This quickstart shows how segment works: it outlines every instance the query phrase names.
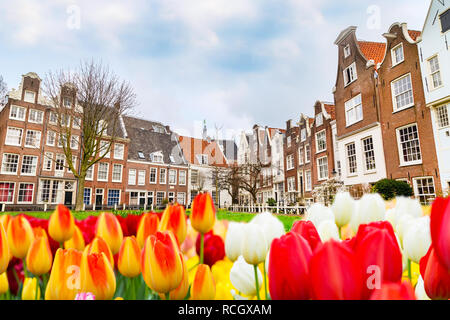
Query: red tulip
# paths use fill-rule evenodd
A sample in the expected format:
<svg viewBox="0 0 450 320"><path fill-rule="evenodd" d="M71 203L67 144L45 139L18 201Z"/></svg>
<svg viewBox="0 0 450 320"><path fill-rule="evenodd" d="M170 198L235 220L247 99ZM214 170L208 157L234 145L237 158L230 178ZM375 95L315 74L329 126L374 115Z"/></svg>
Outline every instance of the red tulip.
<svg viewBox="0 0 450 320"><path fill-rule="evenodd" d="M96 216L90 216L80 221L76 221L76 224L80 229L83 235L86 244L90 243L95 237L95 228L97 221L98 217Z"/></svg>
<svg viewBox="0 0 450 320"><path fill-rule="evenodd" d="M367 224L363 224L359 226L357 233L354 240L353 241L353 248L355 249L359 244L370 232L375 231L380 229L385 230L388 232L391 237L395 239L395 233L393 228L390 222L386 221L375 221L377 222L372 222Z"/></svg>
<svg viewBox="0 0 450 320"><path fill-rule="evenodd" d="M187 229L186 219L187 219L184 209L184 207L178 204L168 205L165 210L162 216L159 226L159 231L163 231L170 230L173 232L177 239L180 246L184 241L186 237Z"/></svg>
<svg viewBox="0 0 450 320"><path fill-rule="evenodd" d="M310 298L310 288L309 263L312 256L312 251L308 242L301 236L294 232L290 232L279 238L275 238L272 243L269 255L268 277L269 283L269 290L271 298L275 300L302 300Z"/></svg>
<svg viewBox="0 0 450 320"><path fill-rule="evenodd" d="M197 231L204 234L211 230L214 225L216 217L216 213L214 203L210 194L206 192L198 194L194 199L192 205L190 218L192 227Z"/></svg>
<svg viewBox="0 0 450 320"><path fill-rule="evenodd" d="M224 259L225 255L225 247L223 239L219 235L214 235L212 230L204 235L204 264L205 264L211 267L218 261ZM199 233L196 240L196 251L199 256L200 254L200 240L201 238Z"/></svg>
<svg viewBox="0 0 450 320"><path fill-rule="evenodd" d="M361 269L359 263L352 252L343 244L334 240L330 240L318 246L315 251L309 265L312 294L313 298L321 300L357 300L362 298L362 294L363 280L361 274Z"/></svg>
<svg viewBox="0 0 450 320"><path fill-rule="evenodd" d="M295 232L301 236L306 240L307 240L312 250L314 251L317 246L322 243L319 235L316 228L312 222L311 221L299 220L294 223L292 229L290 231Z"/></svg>
<svg viewBox="0 0 450 320"><path fill-rule="evenodd" d="M49 234L51 238L60 243L70 239L73 235L75 225L73 216L68 208L61 204L59 204L51 216L48 223L48 228Z"/></svg>
<svg viewBox="0 0 450 320"><path fill-rule="evenodd" d="M446 269L450 271L450 202L450 198L442 199L444 198L437 198L433 203L431 211L430 221L430 225L432 242L432 246L434 247L436 255Z"/></svg>
<svg viewBox="0 0 450 320"><path fill-rule="evenodd" d="M450 272L441 262L438 258L435 252L435 249L431 246L427 254L421 259L420 264L420 272L424 281L425 291L430 299L441 299L445 300L450 299Z"/></svg>
<svg viewBox="0 0 450 320"><path fill-rule="evenodd" d="M106 212L99 215L97 220L96 227L96 236L104 239L109 246L113 254L117 254L119 250L123 240L123 233L120 224L115 215L111 213Z"/></svg>
<svg viewBox="0 0 450 320"><path fill-rule="evenodd" d="M379 289L374 290L369 300L416 300L415 292L410 283L405 281L401 283L383 283Z"/></svg>
<svg viewBox="0 0 450 320"><path fill-rule="evenodd" d="M158 216L154 213L149 212L142 215L142 217L139 222L139 224L137 230L137 235L136 237L138 242L140 246L140 248L143 248L147 238L151 235L155 235L158 230L159 220Z"/></svg>

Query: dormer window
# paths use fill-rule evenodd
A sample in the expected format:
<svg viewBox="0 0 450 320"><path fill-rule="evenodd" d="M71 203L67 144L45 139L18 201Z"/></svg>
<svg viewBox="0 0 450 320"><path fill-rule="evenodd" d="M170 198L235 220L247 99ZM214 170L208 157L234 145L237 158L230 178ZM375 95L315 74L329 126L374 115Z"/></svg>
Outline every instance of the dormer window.
<svg viewBox="0 0 450 320"><path fill-rule="evenodd" d="M141 159L145 159L145 156L143 152L141 151L138 152L138 157Z"/></svg>
<svg viewBox="0 0 450 320"><path fill-rule="evenodd" d="M208 163L208 156L204 154L200 154L202 155L197 155L197 157L199 164L203 165L207 165Z"/></svg>
<svg viewBox="0 0 450 320"><path fill-rule="evenodd" d="M350 56L351 52L350 46L349 44L345 46L344 49L344 58L346 58Z"/></svg>
<svg viewBox="0 0 450 320"><path fill-rule="evenodd" d="M150 154L150 158L152 162L159 163L163 163L163 156L161 152L158 152Z"/></svg>
<svg viewBox="0 0 450 320"><path fill-rule="evenodd" d="M316 127L318 127L322 125L323 123L323 118L322 113L318 113L320 114L317 114L315 119L316 123Z"/></svg>
<svg viewBox="0 0 450 320"><path fill-rule="evenodd" d="M391 50L392 61L392 65L393 67L404 61L404 57L403 44L401 43L395 47Z"/></svg>
<svg viewBox="0 0 450 320"><path fill-rule="evenodd" d="M161 126L155 125L153 125L153 131L159 133L166 133L165 128Z"/></svg>
<svg viewBox="0 0 450 320"><path fill-rule="evenodd" d="M35 92L29 91L25 91L24 97L24 101L27 102L31 103L35 103Z"/></svg>

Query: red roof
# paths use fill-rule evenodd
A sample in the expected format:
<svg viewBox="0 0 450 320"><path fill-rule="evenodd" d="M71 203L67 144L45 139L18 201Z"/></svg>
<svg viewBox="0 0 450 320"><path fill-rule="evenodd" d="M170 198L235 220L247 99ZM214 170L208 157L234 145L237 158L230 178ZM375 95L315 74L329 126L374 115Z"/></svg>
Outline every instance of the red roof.
<svg viewBox="0 0 450 320"><path fill-rule="evenodd" d="M270 137L273 138L276 132L279 131L282 133L285 133L285 130L284 129L272 128L269 127L268 129L269 131Z"/></svg>
<svg viewBox="0 0 450 320"><path fill-rule="evenodd" d="M415 42L417 38L421 35L421 31L412 30L408 30L408 32L411 38L412 38Z"/></svg>
<svg viewBox="0 0 450 320"><path fill-rule="evenodd" d="M381 63L384 58L386 48L386 44L384 43L374 42L362 41L358 41L359 46L361 51L368 61L369 60L373 60L376 64Z"/></svg>
<svg viewBox="0 0 450 320"><path fill-rule="evenodd" d="M335 106L333 105L328 104L324 104L325 109L327 113L331 116L331 119L334 120L336 119L335 114Z"/></svg>
<svg viewBox="0 0 450 320"><path fill-rule="evenodd" d="M197 155L206 154L208 157L208 164L218 166L227 166L225 158L219 146L216 141L209 142L205 140L188 137L184 136L179 137L180 146L186 159L189 163L198 165L200 164Z"/></svg>

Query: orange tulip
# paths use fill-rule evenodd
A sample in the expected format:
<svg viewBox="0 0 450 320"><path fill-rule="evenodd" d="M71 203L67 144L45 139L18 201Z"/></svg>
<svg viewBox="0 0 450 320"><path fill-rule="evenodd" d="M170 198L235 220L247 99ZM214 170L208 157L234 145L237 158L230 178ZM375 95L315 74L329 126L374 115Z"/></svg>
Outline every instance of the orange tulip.
<svg viewBox="0 0 450 320"><path fill-rule="evenodd" d="M10 221L7 232L8 242L9 248L12 255L18 259L22 259L26 257L29 248L31 244L34 239L34 235L33 230L30 224L26 218L21 215L15 217Z"/></svg>
<svg viewBox="0 0 450 320"><path fill-rule="evenodd" d="M77 250L82 251L85 249L85 241L81 231L78 226L75 225L74 233L73 234L72 238L64 242L64 248L67 249L72 248Z"/></svg>
<svg viewBox="0 0 450 320"><path fill-rule="evenodd" d="M123 242L120 248L118 255L118 269L120 273L126 277L132 278L137 277L140 273L140 257L141 253L140 248L135 237L131 236L132 237L126 237Z"/></svg>
<svg viewBox="0 0 450 320"><path fill-rule="evenodd" d="M187 296L189 289L189 275L186 261L182 253L180 253L180 257L182 262L183 268L183 273L182 280L179 286L174 290L170 292L170 300L182 300Z"/></svg>
<svg viewBox="0 0 450 320"><path fill-rule="evenodd" d="M57 250L46 289L45 296L45 300L74 300L77 293L80 292L80 268L82 253L74 249L60 249Z"/></svg>
<svg viewBox="0 0 450 320"><path fill-rule="evenodd" d="M38 276L45 274L49 272L51 268L53 259L52 254L48 240L47 236L42 235L35 238L30 247L27 254L26 259L26 264L27 268L33 275Z"/></svg>
<svg viewBox="0 0 450 320"><path fill-rule="evenodd" d="M146 240L148 236L153 235L158 231L159 219L158 215L150 212L148 213L143 214L138 225L137 234L137 240L139 244L140 248L143 248Z"/></svg>
<svg viewBox="0 0 450 320"><path fill-rule="evenodd" d="M113 254L118 253L123 240L123 234L122 229L118 220L112 213L102 213L98 218L96 224L95 231L96 229L96 236L104 239L108 244Z"/></svg>
<svg viewBox="0 0 450 320"><path fill-rule="evenodd" d="M185 212L183 206L178 204L173 205L169 205L165 210L162 216L161 221L159 225L159 231L171 230L177 238L179 244L182 244L186 237L187 230L186 217Z"/></svg>
<svg viewBox="0 0 450 320"><path fill-rule="evenodd" d="M216 295L215 282L211 271L208 265L202 264L197 268L194 280L191 287L191 300L214 300Z"/></svg>
<svg viewBox="0 0 450 320"><path fill-rule="evenodd" d="M209 193L199 193L194 199L192 205L192 212L190 216L192 227L199 232L203 234L207 233L213 228L215 221L215 209L213 201Z"/></svg>
<svg viewBox="0 0 450 320"><path fill-rule="evenodd" d="M90 244L83 250L89 254L95 253L99 253L103 252L106 256L109 261L110 261L112 267L114 268L114 257L112 253L110 248L104 239L99 237L95 237Z"/></svg>
<svg viewBox="0 0 450 320"><path fill-rule="evenodd" d="M74 231L75 224L74 219L69 209L63 205L59 204L56 209L52 214L49 220L48 229L49 234L51 238L60 243L61 243L72 238Z"/></svg>
<svg viewBox="0 0 450 320"><path fill-rule="evenodd" d="M11 221L12 217L9 215L0 215L0 224L3 224L3 226L5 230L5 233L7 229L10 221Z"/></svg>
<svg viewBox="0 0 450 320"><path fill-rule="evenodd" d="M141 270L147 286L156 292L166 294L175 289L180 285L183 277L183 264L180 255L180 250L176 239L171 231L166 231L162 232L158 232L154 235L149 236L145 243L141 257Z"/></svg>
<svg viewBox="0 0 450 320"><path fill-rule="evenodd" d="M93 294L97 300L109 300L113 298L116 288L116 280L113 268L109 262L107 257L103 252L90 254L85 250L82 256L80 272L81 280L81 292L89 292Z"/></svg>
<svg viewBox="0 0 450 320"><path fill-rule="evenodd" d="M6 270L8 266L11 257L6 233L2 223L0 223L0 274L4 273Z"/></svg>
<svg viewBox="0 0 450 320"><path fill-rule="evenodd" d="M41 238L39 237L44 237L48 239L47 232L41 227L34 227L33 229L34 239Z"/></svg>

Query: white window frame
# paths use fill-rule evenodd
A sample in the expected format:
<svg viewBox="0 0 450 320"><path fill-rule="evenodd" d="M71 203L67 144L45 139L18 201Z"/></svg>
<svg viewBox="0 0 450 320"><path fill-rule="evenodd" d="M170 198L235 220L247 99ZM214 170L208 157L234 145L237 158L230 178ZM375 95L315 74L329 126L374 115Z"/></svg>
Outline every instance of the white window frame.
<svg viewBox="0 0 450 320"><path fill-rule="evenodd" d="M317 158L317 163L316 161L317 166L318 180L319 181L327 180L328 178L328 160L327 156L325 156L323 157ZM322 176L321 171L321 166L325 166L324 165L326 166L326 176ZM320 164L321 160L323 161L324 158L325 160L325 164Z"/></svg>
<svg viewBox="0 0 450 320"><path fill-rule="evenodd" d="M393 113L401 111L409 108L415 105L414 96L414 86L413 88L411 73L407 73L407 74L401 76L391 82L391 89L393 108ZM411 91L412 103L410 103L404 106L399 108L397 105L396 97L401 95L407 92L408 91L405 91L401 93L396 96L394 92L394 84L400 81L405 78L409 78L411 86Z"/></svg>
<svg viewBox="0 0 450 320"><path fill-rule="evenodd" d="M50 111L49 116L49 123L53 125L57 125L58 123L58 116L56 112Z"/></svg>
<svg viewBox="0 0 450 320"><path fill-rule="evenodd" d="M179 185L184 186L186 185L187 171L185 170L179 170L179 180L178 178ZM184 177L182 180L182 176ZM182 182L183 181L185 182Z"/></svg>
<svg viewBox="0 0 450 320"><path fill-rule="evenodd" d="M198 156L197 154L197 159L200 165L208 165L209 163L208 159L208 155L206 154L199 154Z"/></svg>
<svg viewBox="0 0 450 320"><path fill-rule="evenodd" d="M13 186L12 192L11 201L6 201L1 203L10 204L14 203L15 195L16 184L17 184L16 182L8 181L1 181L1 183L8 184L12 184ZM4 190L0 189L1 192L4 192ZM8 191L10 190L9 188Z"/></svg>
<svg viewBox="0 0 450 320"><path fill-rule="evenodd" d="M186 192L177 192L176 199L177 203L182 204L180 205L185 205L186 203ZM179 201L181 196L183 197L183 198L182 202Z"/></svg>
<svg viewBox="0 0 450 320"><path fill-rule="evenodd" d="M344 105L345 105L345 111L346 127L348 127L359 122L363 120L363 109L362 98L362 94L360 93L351 99L347 100ZM352 111L352 109L355 115L354 120L349 118L349 111ZM360 109L360 117L358 117L358 109ZM360 100L360 103L356 104L356 100Z"/></svg>
<svg viewBox="0 0 450 320"><path fill-rule="evenodd" d="M49 146L55 146L56 144L56 137L57 135L55 131L49 130L47 131L46 140L46 145ZM49 142L49 138L50 138L53 137L53 143Z"/></svg>
<svg viewBox="0 0 450 320"><path fill-rule="evenodd" d="M113 182L117 182L121 183L122 181L123 169L123 165L121 164L113 164L112 181ZM114 179L114 175L118 173L116 172L115 171L116 168L120 168L120 179Z"/></svg>
<svg viewBox="0 0 450 320"><path fill-rule="evenodd" d="M317 127L319 127L323 125L323 116L322 112L321 112L317 114L315 118L316 126Z"/></svg>
<svg viewBox="0 0 450 320"><path fill-rule="evenodd" d="M158 169L154 167L151 167L149 173L149 183L152 184L156 184L158 180ZM152 180L152 172L154 172L154 180Z"/></svg>
<svg viewBox="0 0 450 320"><path fill-rule="evenodd" d="M295 183L295 176L291 176L293 177L288 177L287 180L288 192L296 192Z"/></svg>
<svg viewBox="0 0 450 320"><path fill-rule="evenodd" d="M441 65L439 60L439 56L440 55L436 54L426 60L427 62L427 67L428 73L427 78L429 85L429 91L433 91L440 88L444 86L442 78ZM432 72L431 67L431 60L436 58L437 62L439 67L440 68ZM440 82L440 86L434 86L433 75L439 73Z"/></svg>
<svg viewBox="0 0 450 320"><path fill-rule="evenodd" d="M304 163L304 150L303 146L298 149L298 153L299 165L303 165Z"/></svg>
<svg viewBox="0 0 450 320"><path fill-rule="evenodd" d="M159 176L160 180L159 178L159 184L166 184L167 182L167 168L160 168ZM161 173L164 172L164 175Z"/></svg>
<svg viewBox="0 0 450 320"><path fill-rule="evenodd" d="M28 116L28 122L30 123L41 124L43 123L44 113L43 111L35 109L29 109ZM40 114L40 120L38 120L32 119L32 115L33 113L35 117L39 114Z"/></svg>
<svg viewBox="0 0 450 320"><path fill-rule="evenodd" d="M433 176L425 176L423 177L416 177L412 178L413 184L414 196L420 200L419 198L422 196L425 196L425 194L419 194L418 192L418 188L417 181L419 180L428 179L432 179L434 194L430 194L435 196L432 198L436 198L436 188L435 181Z"/></svg>
<svg viewBox="0 0 450 320"><path fill-rule="evenodd" d="M145 181L146 177L146 170L138 170L137 173L137 184L140 186L145 185L146 179Z"/></svg>
<svg viewBox="0 0 450 320"><path fill-rule="evenodd" d="M121 202L121 198L122 194L121 189L108 189L107 192L107 197L106 201L107 205L108 205L110 197L110 191L119 191L118 202L114 205L119 205Z"/></svg>
<svg viewBox="0 0 450 320"><path fill-rule="evenodd" d="M35 176L37 171L38 161L38 156L28 155L23 155L22 158L20 173L21 176ZM25 165L31 166L32 170L33 168L32 172L29 173L25 172L24 174L23 169L25 157L29 157L33 159L31 164L26 163L28 164ZM33 163L34 161L34 165Z"/></svg>
<svg viewBox="0 0 450 320"><path fill-rule="evenodd" d="M125 145L121 143L115 143L114 146L114 156L113 154L114 159L121 160L123 160L124 154Z"/></svg>
<svg viewBox="0 0 450 320"><path fill-rule="evenodd" d="M33 105L36 101L36 92L27 90L25 90L24 95L23 101L30 103L33 103ZM33 94L33 98L32 100L27 98L27 93L31 93Z"/></svg>
<svg viewBox="0 0 450 320"><path fill-rule="evenodd" d="M347 168L347 177L359 175L358 174L358 168L356 147L356 143L355 142L351 142L345 145L345 149ZM351 171L351 165L350 158L353 157L354 157L354 162L355 164L354 168L354 172ZM350 155L349 152L348 146L353 145L354 154Z"/></svg>
<svg viewBox="0 0 450 320"><path fill-rule="evenodd" d="M41 144L42 132L38 130L34 130L28 129L26 132L25 140L24 145L24 147L31 148L40 148ZM28 144L27 142L28 138L28 134L32 132L37 134L36 139L38 144L36 145Z"/></svg>
<svg viewBox="0 0 450 320"><path fill-rule="evenodd" d="M66 162L65 155L63 154L56 154L55 161L55 172L63 173L65 169L65 160ZM62 169L57 169L58 163L58 161L61 161L62 159Z"/></svg>
<svg viewBox="0 0 450 320"><path fill-rule="evenodd" d="M291 136L288 136L287 139L287 146L288 148L291 147Z"/></svg>
<svg viewBox="0 0 450 320"><path fill-rule="evenodd" d="M376 166L375 147L375 143L373 137L374 136L368 136L361 139L361 145L364 163L364 169L365 173L371 173L376 172ZM374 168L371 169L367 168L368 164L368 153L369 153L372 152L373 154L373 162ZM372 141L372 149L370 150L365 150L365 147L364 142L370 139L371 139Z"/></svg>
<svg viewBox="0 0 450 320"><path fill-rule="evenodd" d="M24 107L19 106L15 105L11 105L10 110L9 119L14 120L21 121L25 121L26 117L26 113L27 109ZM15 112L17 115L18 116L14 116L12 115L13 111L13 108L16 109ZM21 112L23 113L22 117L18 117Z"/></svg>
<svg viewBox="0 0 450 320"><path fill-rule="evenodd" d="M327 144L326 133L326 129L324 129L316 133L316 154L319 153L323 152L327 150ZM319 149L319 135L323 135L324 141L324 147L323 149Z"/></svg>
<svg viewBox="0 0 450 320"><path fill-rule="evenodd" d="M11 127L7 127L5 139L5 145L14 146L20 146L22 145L23 133L23 128ZM14 130L17 132L19 132L20 130L19 143L13 143L7 140L11 140L13 138L17 138L17 136L10 137L12 136L8 135L9 131L10 130Z"/></svg>
<svg viewBox="0 0 450 320"><path fill-rule="evenodd" d="M309 143L305 145L305 164L306 164L310 163L311 159L311 150L310 145Z"/></svg>
<svg viewBox="0 0 450 320"><path fill-rule="evenodd" d="M306 128L302 128L304 129L301 129L300 134L301 138L301 142L305 141L306 139Z"/></svg>
<svg viewBox="0 0 450 320"><path fill-rule="evenodd" d="M111 150L107 150L110 142L103 140L101 140L100 142L99 153L101 157L102 155L105 159L109 159L110 157Z"/></svg>
<svg viewBox="0 0 450 320"><path fill-rule="evenodd" d="M106 182L108 181L109 173L109 163L103 162L99 162L98 164L97 177L97 181L101 181ZM101 167L104 165L106 165L106 178L102 179L100 178L100 174L101 172L104 173L101 171Z"/></svg>
<svg viewBox="0 0 450 320"><path fill-rule="evenodd" d="M90 205L92 202L92 188L87 188L85 187L83 191L83 203L86 205ZM89 200L87 204L85 201L86 197L85 192L87 190L89 190Z"/></svg>
<svg viewBox="0 0 450 320"><path fill-rule="evenodd" d="M176 185L177 183L177 170L175 169L169 169L169 174L168 179L169 185ZM174 180L175 181L171 182L171 172L172 174L172 178L174 178Z"/></svg>
<svg viewBox="0 0 450 320"><path fill-rule="evenodd" d="M74 150L78 150L79 146L79 136L77 135L72 135L71 138L70 148Z"/></svg>
<svg viewBox="0 0 450 320"><path fill-rule="evenodd" d="M86 173L86 177L85 180L89 181L93 181L94 174L95 164L93 165L88 169Z"/></svg>
<svg viewBox="0 0 450 320"><path fill-rule="evenodd" d="M418 127L417 123L413 123L397 128L396 129L397 145L399 154L400 166L406 166L413 165L422 164L423 160L422 153L422 149L420 145L419 127ZM408 161L404 161L403 156L404 158L403 150L400 138L400 130L406 129L413 126L416 126L418 145L419 143L419 153L420 159L418 160Z"/></svg>
<svg viewBox="0 0 450 320"><path fill-rule="evenodd" d="M404 50L403 43L398 44L398 45L391 49L392 67L394 67L403 62L404 62L405 59L404 54ZM402 50L402 59L398 61L397 58L396 54L396 50L398 49L401 48Z"/></svg>
<svg viewBox="0 0 450 320"><path fill-rule="evenodd" d="M43 171L52 171L53 165L53 152L46 152L44 153L43 162ZM47 165L49 162L50 166L48 167Z"/></svg>
<svg viewBox="0 0 450 320"><path fill-rule="evenodd" d="M446 128L450 126L450 102L449 104L437 106L435 109L436 122L437 122L438 129L442 129Z"/></svg>
<svg viewBox="0 0 450 320"><path fill-rule="evenodd" d="M346 44L348 45L344 46L344 58L348 58L351 54L351 51L350 44Z"/></svg>
<svg viewBox="0 0 450 320"><path fill-rule="evenodd" d="M17 196L17 203L20 204L28 204L33 203L35 194L35 183L25 182L20 182L18 183ZM20 186L22 185L31 185L33 186L32 193L31 201L19 201L20 193Z"/></svg>
<svg viewBox="0 0 450 320"><path fill-rule="evenodd" d="M312 179L311 170L305 170L305 182L304 184L305 192L312 191Z"/></svg>
<svg viewBox="0 0 450 320"><path fill-rule="evenodd" d="M17 175L17 174L19 170L20 156L19 154L7 153L3 153L2 157L2 161L1 172L2 174L13 175ZM17 157L16 168L17 169L13 172L5 171L5 156L7 156L9 155Z"/></svg>
<svg viewBox="0 0 450 320"><path fill-rule="evenodd" d="M135 169L129 169L128 174L128 185L136 185L137 177L137 170Z"/></svg>
<svg viewBox="0 0 450 320"><path fill-rule="evenodd" d="M356 62L354 62L351 64L343 70L344 83L344 87L346 87L350 85L350 84L354 82L358 79L356 66ZM347 70L352 70L349 77L353 79L348 79L347 72Z"/></svg>
<svg viewBox="0 0 450 320"><path fill-rule="evenodd" d="M294 155L293 154L289 154L288 156L287 154L286 161L286 169L289 170L293 170L295 167Z"/></svg>

